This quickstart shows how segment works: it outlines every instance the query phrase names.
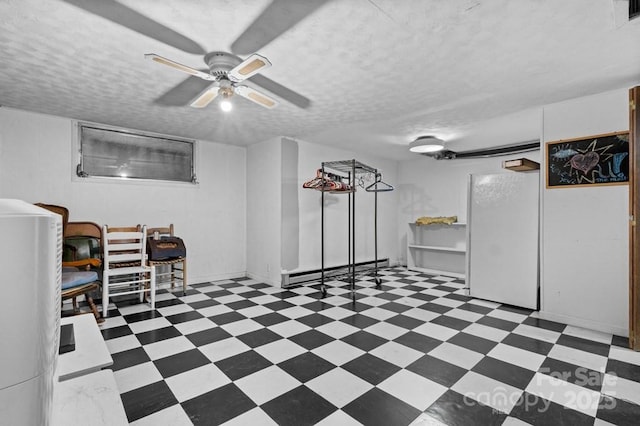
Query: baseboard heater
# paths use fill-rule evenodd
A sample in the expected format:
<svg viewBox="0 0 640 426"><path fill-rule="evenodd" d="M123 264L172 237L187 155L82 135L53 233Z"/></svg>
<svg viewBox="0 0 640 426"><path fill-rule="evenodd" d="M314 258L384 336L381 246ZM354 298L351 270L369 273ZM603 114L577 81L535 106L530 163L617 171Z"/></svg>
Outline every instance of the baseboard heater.
<svg viewBox="0 0 640 426"><path fill-rule="evenodd" d="M281 286L284 288L301 285L310 282L320 280L322 271L321 269L315 269L313 270L301 271L282 274ZM348 270L348 264L324 268L325 279L345 274ZM375 268L375 261L373 260L355 263L356 273ZM389 267L389 259L387 258L377 260L378 269Z"/></svg>

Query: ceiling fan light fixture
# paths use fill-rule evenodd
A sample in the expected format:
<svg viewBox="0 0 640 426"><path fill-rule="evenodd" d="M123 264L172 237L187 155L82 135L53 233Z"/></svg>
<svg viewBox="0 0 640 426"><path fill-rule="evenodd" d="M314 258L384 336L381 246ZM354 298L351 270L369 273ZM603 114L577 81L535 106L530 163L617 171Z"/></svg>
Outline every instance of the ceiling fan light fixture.
<svg viewBox="0 0 640 426"><path fill-rule="evenodd" d="M230 100L226 98L225 98L221 100L220 105L220 109L225 112L228 112L232 110L233 106Z"/></svg>
<svg viewBox="0 0 640 426"><path fill-rule="evenodd" d="M219 104L221 111L228 112L232 110L233 106L230 99L233 94L233 88L227 80L221 80L221 86L218 93L222 96L221 100Z"/></svg>
<svg viewBox="0 0 640 426"><path fill-rule="evenodd" d="M444 147L444 142L440 139L434 136L421 136L409 144L409 151L416 153L421 153L436 152L442 150Z"/></svg>

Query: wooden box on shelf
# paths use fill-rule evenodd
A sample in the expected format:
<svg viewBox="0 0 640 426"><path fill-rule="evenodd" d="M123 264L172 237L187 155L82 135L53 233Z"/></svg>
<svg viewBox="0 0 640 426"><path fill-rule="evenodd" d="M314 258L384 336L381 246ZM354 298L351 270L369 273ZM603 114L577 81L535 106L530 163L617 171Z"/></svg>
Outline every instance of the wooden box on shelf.
<svg viewBox="0 0 640 426"><path fill-rule="evenodd" d="M503 161L503 168L514 171L528 171L537 170L540 168L540 164L532 160L525 158L519 158L521 159L516 159Z"/></svg>

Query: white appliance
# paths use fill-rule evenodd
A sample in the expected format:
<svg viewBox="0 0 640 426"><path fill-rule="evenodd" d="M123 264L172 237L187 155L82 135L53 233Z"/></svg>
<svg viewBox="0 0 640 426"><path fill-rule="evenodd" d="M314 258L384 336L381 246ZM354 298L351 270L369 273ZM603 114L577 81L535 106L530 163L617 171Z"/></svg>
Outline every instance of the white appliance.
<svg viewBox="0 0 640 426"><path fill-rule="evenodd" d="M51 418L54 374L58 355L60 320L60 300L62 232L62 221L59 215L19 200L0 199L0 234L2 238L0 245L0 274L3 290L0 300L0 423L8 425L48 425Z"/></svg>
<svg viewBox="0 0 640 426"><path fill-rule="evenodd" d="M509 173L485 175L474 174L470 176L468 192L468 234L467 241L468 263L467 277L471 296L482 299L538 310L539 264L539 172L510 172Z"/></svg>

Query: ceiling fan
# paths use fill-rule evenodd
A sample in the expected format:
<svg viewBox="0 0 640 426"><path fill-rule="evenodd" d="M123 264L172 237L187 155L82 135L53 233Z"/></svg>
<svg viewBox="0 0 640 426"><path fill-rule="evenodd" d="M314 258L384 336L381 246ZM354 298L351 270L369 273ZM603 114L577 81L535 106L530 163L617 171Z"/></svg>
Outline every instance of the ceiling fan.
<svg viewBox="0 0 640 426"><path fill-rule="evenodd" d="M240 83L271 66L270 60L258 54L252 54L242 62L235 56L225 52L211 52L203 58L209 68L209 72L204 72L152 53L145 54L145 58L149 59L157 63L162 64L212 83L191 102L190 106L196 108L204 108L218 96L222 96L221 108L225 111L232 109L229 100L235 93L263 107L271 109L277 106L278 102L272 97L249 86Z"/></svg>
<svg viewBox="0 0 640 426"><path fill-rule="evenodd" d="M232 53L216 52L207 54L208 50L195 41L165 25L122 3L122 0L61 0L67 3L133 31L190 54L205 55L205 61L211 70L210 60L217 56L226 56L225 61L233 60L232 64L225 72L231 72L235 67L240 66L243 61L234 55L246 55L259 50L299 23L331 0L308 0L297 2L289 0L272 0L260 14L229 47ZM193 73L199 71L156 55L157 59L152 60L175 68L192 75L154 101L164 106L174 106L187 105L196 96L196 100L205 95L204 90L210 89L215 92L217 86L218 93L207 95L212 96L210 101L221 92L226 83L209 85L215 81ZM310 99L260 74L254 74L250 81L255 85L265 90L282 100L304 109L311 105ZM251 100L260 96L274 100L266 95L250 88L244 89L236 82L232 82L233 92ZM214 59L214 68L219 64ZM264 103L256 102L268 108ZM247 96L241 95L243 91Z"/></svg>

